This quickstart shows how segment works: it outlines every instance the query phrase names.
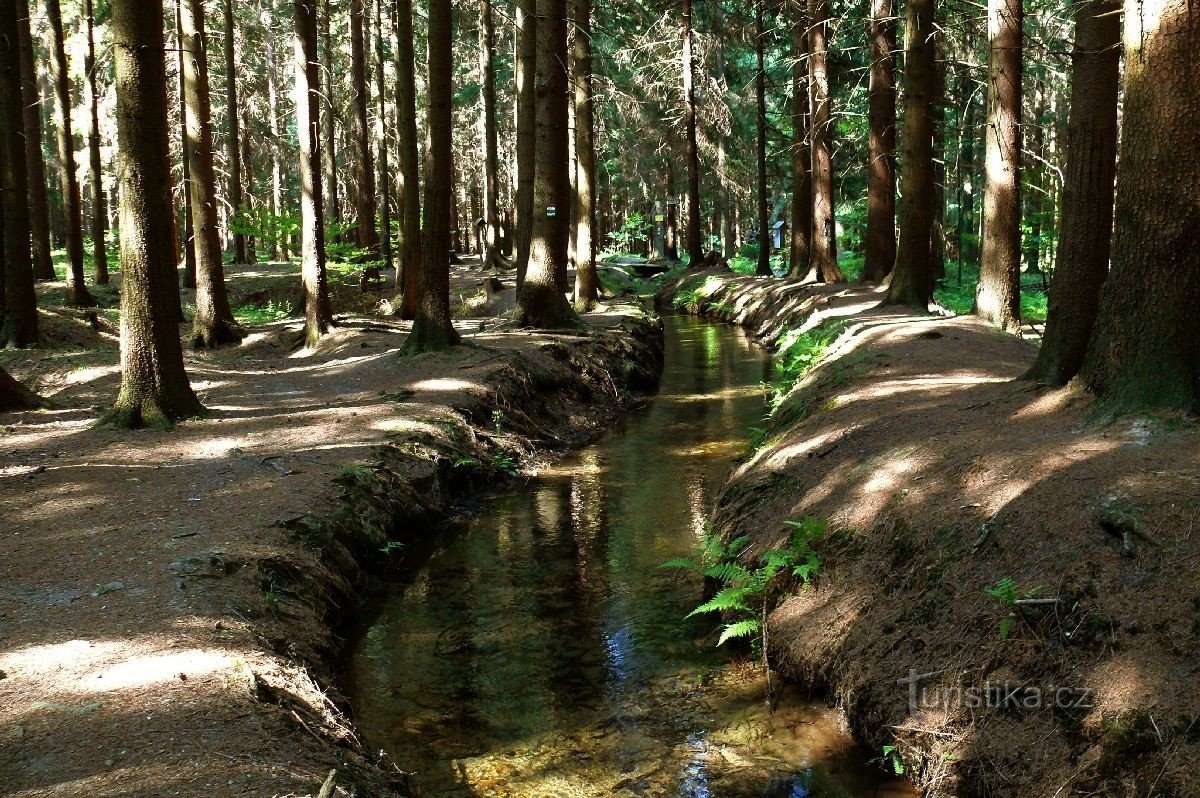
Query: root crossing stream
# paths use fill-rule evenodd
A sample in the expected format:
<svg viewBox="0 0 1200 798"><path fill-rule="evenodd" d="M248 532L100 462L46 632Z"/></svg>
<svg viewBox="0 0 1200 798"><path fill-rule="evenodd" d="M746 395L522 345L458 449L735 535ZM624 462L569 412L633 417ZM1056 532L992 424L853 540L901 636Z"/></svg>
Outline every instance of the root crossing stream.
<svg viewBox="0 0 1200 798"><path fill-rule="evenodd" d="M784 687L770 713L761 670L716 647L712 619L683 619L703 598L700 577L659 570L662 561L694 553L720 486L763 413L762 381L769 376L770 360L738 330L682 317L667 317L666 366L658 397L598 442L572 454L529 482L489 498L485 507L446 535L442 546L374 603L352 653L347 680L359 727L370 746L385 749L402 768L412 771L423 795L570 798L577 796L684 796L688 798L913 795L905 785L888 779L839 727L837 713Z"/></svg>

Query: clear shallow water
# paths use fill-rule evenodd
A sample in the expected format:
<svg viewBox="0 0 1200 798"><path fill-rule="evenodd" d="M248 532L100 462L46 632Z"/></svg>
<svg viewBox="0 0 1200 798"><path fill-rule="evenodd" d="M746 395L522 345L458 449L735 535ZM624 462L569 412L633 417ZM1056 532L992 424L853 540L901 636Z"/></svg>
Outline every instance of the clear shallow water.
<svg viewBox="0 0 1200 798"><path fill-rule="evenodd" d="M682 619L702 598L701 580L658 570L659 563L693 552L720 486L763 411L762 381L769 375L769 359L737 330L681 317L667 317L666 367L658 397L597 443L574 453L535 479L489 499L482 511L460 525L428 560L378 600L352 654L347 681L359 727L371 746L384 748L416 781L426 796L497 796L563 798L578 796L677 796L689 798L910 795L903 785L888 782L838 727L835 713L785 689L769 712L761 672L715 648L711 621Z"/></svg>

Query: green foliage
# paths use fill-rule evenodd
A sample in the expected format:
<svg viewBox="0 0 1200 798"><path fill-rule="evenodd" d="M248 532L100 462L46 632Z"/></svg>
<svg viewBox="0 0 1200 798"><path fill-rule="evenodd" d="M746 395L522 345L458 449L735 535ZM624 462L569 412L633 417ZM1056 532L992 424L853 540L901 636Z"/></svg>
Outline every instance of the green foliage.
<svg viewBox="0 0 1200 798"><path fill-rule="evenodd" d="M230 227L232 232L254 237L261 248L273 249L281 242L288 240L299 231L299 215L291 213L274 214L263 208L244 208L232 219Z"/></svg>
<svg viewBox="0 0 1200 798"><path fill-rule="evenodd" d="M600 256L604 259L619 253L629 253L634 250L639 243L645 244L648 240L648 236L654 225L639 211L633 211L625 219L620 228L609 233L607 237L612 251L606 250Z"/></svg>
<svg viewBox="0 0 1200 798"><path fill-rule="evenodd" d="M250 304L239 306L233 309L235 319L239 324L246 325L266 324L284 319L293 315L293 308L290 302L269 300L265 303L259 304Z"/></svg>
<svg viewBox="0 0 1200 798"><path fill-rule="evenodd" d="M687 617L717 613L725 618L717 646L729 640L752 637L765 633L761 619L767 610L769 591L778 576L785 574L800 579L805 587L809 587L819 573L820 561L812 546L826 534L827 524L807 516L803 521L788 521L793 531L786 545L763 553L754 566L738 560L749 541L749 537L741 536L725 544L715 536L707 535L702 539L700 551L696 557L674 559L662 564L660 568L692 571L716 582L720 587L714 595L691 611Z"/></svg>
<svg viewBox="0 0 1200 798"><path fill-rule="evenodd" d="M778 408L783 399L790 391L826 354L831 346L849 325L845 320L834 320L820 325L810 330L792 330L785 333L780 339L779 345L774 357L777 377L771 385L770 405L772 414Z"/></svg>
<svg viewBox="0 0 1200 798"><path fill-rule="evenodd" d="M871 763L880 764L884 769L897 776L904 775L906 768L901 755L897 746L893 745L883 745L881 748L881 756L870 760Z"/></svg>
<svg viewBox="0 0 1200 798"><path fill-rule="evenodd" d="M999 626L999 632L1001 640L1008 640L1016 624L1016 616L1014 612L1020 600L1033 598L1042 588L1036 587L1021 592L1013 579L1009 577L1003 577L995 585L985 590L987 594L999 600L1001 604L1010 613L1001 619Z"/></svg>
<svg viewBox="0 0 1200 798"><path fill-rule="evenodd" d="M380 552L386 556L389 556L404 548L404 544L398 541L388 541L380 548Z"/></svg>
<svg viewBox="0 0 1200 798"><path fill-rule="evenodd" d="M934 293L934 297L937 304L957 315L970 314L973 310L979 271L978 264L963 264L961 280L956 273L940 281ZM1028 277L1022 281L1021 300L1021 310L1022 320L1026 322L1044 322L1046 318L1048 298L1038 275L1035 281Z"/></svg>
<svg viewBox="0 0 1200 798"><path fill-rule="evenodd" d="M491 456L491 462L494 468L510 477L515 477L519 474L516 462L512 457L499 451Z"/></svg>

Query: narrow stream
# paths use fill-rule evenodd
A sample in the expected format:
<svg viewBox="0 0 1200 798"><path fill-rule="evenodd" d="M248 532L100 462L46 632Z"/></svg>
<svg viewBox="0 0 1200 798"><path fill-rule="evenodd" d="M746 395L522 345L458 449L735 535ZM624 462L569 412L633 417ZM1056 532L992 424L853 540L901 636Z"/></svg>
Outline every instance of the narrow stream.
<svg viewBox="0 0 1200 798"><path fill-rule="evenodd" d="M770 359L735 328L670 316L666 322L666 366L659 397L597 443L567 457L537 478L491 498L483 511L462 523L431 558L377 601L352 653L347 680L359 726L371 746L382 748L415 777L425 796L508 796L524 798L591 796L685 796L689 798L912 795L905 785L887 781L867 753L840 731L836 713L786 689L770 714L761 672L724 649L716 650L712 620L682 620L703 594L700 579L657 569L661 562L693 552L720 486L764 408L760 383L769 375Z"/></svg>

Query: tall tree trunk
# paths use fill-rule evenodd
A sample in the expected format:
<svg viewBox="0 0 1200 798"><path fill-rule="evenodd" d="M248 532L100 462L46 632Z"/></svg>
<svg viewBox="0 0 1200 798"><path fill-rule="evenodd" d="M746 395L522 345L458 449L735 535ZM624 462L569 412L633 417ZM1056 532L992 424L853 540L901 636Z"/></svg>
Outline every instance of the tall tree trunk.
<svg viewBox="0 0 1200 798"><path fill-rule="evenodd" d="M400 265L396 274L404 295L400 317L407 320L416 319L422 272L421 210L415 102L416 90L414 41L412 23L412 0L397 0L395 5L396 17L397 60L396 102L398 111L399 163L401 175L400 192L401 223L399 229Z"/></svg>
<svg viewBox="0 0 1200 798"><path fill-rule="evenodd" d="M535 132L536 98L535 91L538 18L535 9L535 0L516 0L515 35L516 59L515 75L516 89L516 157L517 169L515 205L515 253L518 286L522 283L527 270L530 254L534 208L533 201L536 149Z"/></svg>
<svg viewBox="0 0 1200 798"><path fill-rule="evenodd" d="M1050 291L1046 328L1038 358L1026 377L1051 385L1066 385L1082 366L1099 308L1102 287L1108 275L1113 212L1118 126L1117 117L1121 35L1120 4L1118 0L1093 0L1075 6L1075 38L1070 81L1070 109L1067 133L1064 195L1056 266Z"/></svg>
<svg viewBox="0 0 1200 798"><path fill-rule="evenodd" d="M759 250L755 274L762 276L773 276L770 265L771 245L771 226L767 174L767 124L765 60L765 34L763 17L765 0L755 0L755 26L754 31L757 69L755 81L756 99L757 159L757 202L758 232L757 237Z"/></svg>
<svg viewBox="0 0 1200 798"><path fill-rule="evenodd" d="M945 219L946 206L945 131L946 79L946 65L935 48L934 59L934 88L932 104L933 120L932 124L933 146L933 182L934 186L933 213L933 228L931 236L931 270L934 283L946 276L945 258L946 252ZM935 31L939 25L935 17Z"/></svg>
<svg viewBox="0 0 1200 798"><path fill-rule="evenodd" d="M367 258L373 260L377 258L379 245L376 224L377 200L368 112L370 95L366 78L367 61L364 31L364 19L366 15L366 0L350 0L351 53L352 57L352 82L354 117L354 171L357 188L355 197L356 235L358 246L367 250Z"/></svg>
<svg viewBox="0 0 1200 798"><path fill-rule="evenodd" d="M843 282L844 278L837 261L837 243L832 161L833 130L831 102L827 63L828 57L829 0L809 0L810 25L809 34L809 57L812 116L811 130L813 215L810 261L819 279L828 283Z"/></svg>
<svg viewBox="0 0 1200 798"><path fill-rule="evenodd" d="M596 155L595 151L592 61L592 0L575 0L575 33L573 67L574 71L575 143L577 167L575 192L578 215L574 232L576 261L575 307L582 312L592 310L598 299L598 278L596 266Z"/></svg>
<svg viewBox="0 0 1200 798"><path fill-rule="evenodd" d="M91 229L93 248L93 269L94 279L97 284L103 285L109 282L106 247L107 217L103 185L102 160L100 148L98 79L96 74L95 19L93 0L86 0L85 9L88 33L88 44L85 67L88 82L90 117L89 142L89 174L92 206Z"/></svg>
<svg viewBox="0 0 1200 798"><path fill-rule="evenodd" d="M393 267L391 204L391 177L388 155L387 118L387 97L385 75L385 56L383 30L384 22L382 0L374 0L375 34L375 75L378 106L375 132L379 167L379 178L381 238L381 257L386 268Z"/></svg>
<svg viewBox="0 0 1200 798"><path fill-rule="evenodd" d="M451 0L428 0L429 18L427 71L428 107L426 131L423 255L416 317L406 344L406 352L413 353L443 349L456 345L460 339L452 323L449 304L449 259L453 218L453 130L452 107L454 61L453 56L453 13Z"/></svg>
<svg viewBox="0 0 1200 798"><path fill-rule="evenodd" d="M302 284L304 292L306 317L305 330L306 345L312 347L334 326L326 270L320 138L320 65L317 47L317 0L294 0L295 28L295 101L299 148L301 195Z"/></svg>
<svg viewBox="0 0 1200 798"><path fill-rule="evenodd" d="M112 6L112 34L116 81L116 117L118 140L117 173L120 184L121 332L121 387L110 416L118 426L164 425L199 414L204 410L191 388L184 367L178 327L171 308L171 297L178 297L178 287L162 264L175 264L172 224L164 209L171 207L171 180L168 156L166 73L163 56L163 9L161 0L114 0Z"/></svg>
<svg viewBox="0 0 1200 798"><path fill-rule="evenodd" d="M693 28L693 0L684 0L683 18L684 22L683 49L682 57L683 89L685 103L686 153L688 168L686 247L692 263L697 265L703 261L704 255L701 230L699 160L697 133L696 103L694 83Z"/></svg>
<svg viewBox="0 0 1200 798"><path fill-rule="evenodd" d="M336 125L338 116L338 111L333 90L334 62L333 58L335 50L332 33L333 0L323 0L321 16L321 50L323 70L329 81L329 90L323 92L322 139L323 157L322 161L323 173L323 195L326 217L331 222L340 222L342 218L338 180Z"/></svg>
<svg viewBox="0 0 1200 798"><path fill-rule="evenodd" d="M986 146L983 235L980 276L975 302L975 313L985 320L1003 329L1015 332L1020 326L1021 203L1020 199L1022 71L1023 15L1022 0L989 0L988 117L986 127Z"/></svg>
<svg viewBox="0 0 1200 798"><path fill-rule="evenodd" d="M18 11L15 2L0 3L0 155L0 212L3 235L3 296L1 301L3 325L0 346L23 347L36 344L38 337L38 316L30 243L30 222L24 120L20 110L23 102ZM0 382L0 403L17 403L20 392Z"/></svg>
<svg viewBox="0 0 1200 798"><path fill-rule="evenodd" d="M872 0L870 25L871 57L868 109L869 123L868 146L868 199L864 270L862 276L863 281L881 282L894 267L896 256L896 181L895 168L896 136L896 95L893 52L896 46L896 20L893 0Z"/></svg>
<svg viewBox="0 0 1200 798"><path fill-rule="evenodd" d="M271 197L271 213L276 221L284 214L282 165L282 132L279 117L279 98L276 48L272 9L273 0L264 0L260 17L265 31L265 64L268 98L268 118L272 160ZM274 222L271 226L273 234L272 238L273 256L276 260L287 259L289 255L288 235Z"/></svg>
<svg viewBox="0 0 1200 798"><path fill-rule="evenodd" d="M807 13L803 3L798 3L797 13L793 22L792 111L793 134L792 149L792 174L793 190L790 231L789 276L799 279L809 274L811 260L810 255L812 223L811 153L809 143L809 125L810 97L808 81L808 67L805 59L808 51L807 34Z"/></svg>
<svg viewBox="0 0 1200 798"><path fill-rule="evenodd" d="M576 326L579 321L561 289L557 274L565 268L569 230L570 184L565 164L569 161L567 119L567 53L566 0L537 0L536 99L536 160L533 205L532 231L528 266L518 296L518 321L521 326L554 329Z"/></svg>
<svg viewBox="0 0 1200 798"><path fill-rule="evenodd" d="M182 171L183 235L182 246L184 265L183 287L195 290L197 284L197 268L192 211L190 139L187 122L185 74L186 49L183 43L183 4L188 0L175 0L176 52L179 107L179 112Z"/></svg>
<svg viewBox="0 0 1200 798"><path fill-rule="evenodd" d="M66 278L68 302L77 306L90 308L96 304L85 285L81 197L74 157L74 139L71 115L71 94L70 79L59 0L46 0L46 9L52 33L53 56L51 63L55 89L58 155L68 259Z"/></svg>
<svg viewBox="0 0 1200 798"><path fill-rule="evenodd" d="M491 269L499 264L499 252L497 248L498 210L498 145L494 55L495 51L495 33L491 0L479 0L478 42L479 50L479 67L482 86L480 128L484 154L483 217L484 222L481 265L485 269Z"/></svg>
<svg viewBox="0 0 1200 798"><path fill-rule="evenodd" d="M257 206L255 183L255 173L251 140L251 132L249 109L242 109L244 117L240 126L241 135L240 160L245 180L244 191L245 212L253 219ZM257 262L256 239L254 235L247 235L245 239L246 255L246 263L252 264Z"/></svg>
<svg viewBox="0 0 1200 798"><path fill-rule="evenodd" d="M1200 402L1200 312L1200 151L1196 146L1196 122L1200 109L1200 12L1185 0L1127 0L1124 18L1124 98L1111 269L1083 372L1088 385L1114 410L1160 408L1196 411Z"/></svg>
<svg viewBox="0 0 1200 798"><path fill-rule="evenodd" d="M734 214L731 206L727 165L726 139L730 131L726 130L722 124L718 126L716 133L716 152L718 188L716 229L721 241L721 250L723 258L732 258L736 253L736 245L733 222ZM711 72L713 81L723 89L727 87L725 41L725 36L717 36ZM712 9L714 30L723 31L725 27L725 11L722 3L714 3ZM726 100L724 96L718 99Z"/></svg>
<svg viewBox="0 0 1200 798"><path fill-rule="evenodd" d="M29 208L34 272L37 280L54 280L56 276L52 264L52 248L50 236L50 219L46 177L42 146L42 102L35 69L29 8L29 0L17 0L18 28L22 90L23 120L29 189Z"/></svg>
<svg viewBox="0 0 1200 798"><path fill-rule="evenodd" d="M227 132L226 136L228 181L228 195L233 231L234 262L240 264L249 263L245 234L241 227L241 218L243 210L243 168L241 156L240 110L237 86L237 57L233 0L223 0L224 41Z"/></svg>
<svg viewBox="0 0 1200 798"><path fill-rule="evenodd" d="M19 410L34 409L44 406L45 402L37 395L23 386L0 367L0 412L7 412Z"/></svg>
<svg viewBox="0 0 1200 798"><path fill-rule="evenodd" d="M193 344L199 348L213 348L239 340L240 335L235 326L225 284L222 253L218 228L217 202L204 11L204 0L185 0L182 12L182 44L184 56L184 100L187 130L192 224L197 265L196 309L193 332Z"/></svg>
<svg viewBox="0 0 1200 798"><path fill-rule="evenodd" d="M934 209L933 128L936 58L934 35L935 0L908 0L905 10L904 129L904 149L898 251L885 303L913 306L925 312L932 297L933 285L931 255Z"/></svg>

